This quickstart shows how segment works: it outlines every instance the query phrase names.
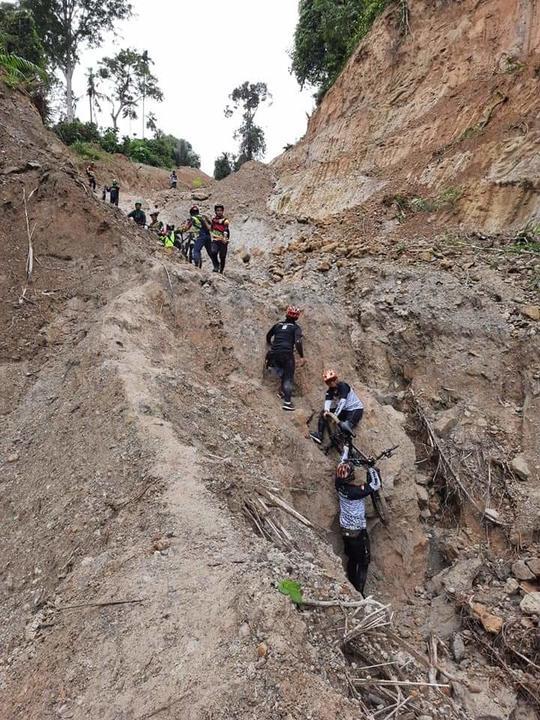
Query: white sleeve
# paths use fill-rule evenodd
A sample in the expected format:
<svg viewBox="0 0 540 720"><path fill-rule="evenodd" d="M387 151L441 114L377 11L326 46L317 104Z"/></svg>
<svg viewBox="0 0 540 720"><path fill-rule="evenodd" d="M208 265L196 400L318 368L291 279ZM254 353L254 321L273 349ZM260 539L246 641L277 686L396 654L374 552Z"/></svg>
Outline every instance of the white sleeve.
<svg viewBox="0 0 540 720"><path fill-rule="evenodd" d="M346 399L340 399L340 400L334 412L335 412L336 415L339 415L342 411L344 408L346 404Z"/></svg>
<svg viewBox="0 0 540 720"><path fill-rule="evenodd" d="M324 405L324 411L326 412L330 412L331 408L332 402L331 400L325 400Z"/></svg>

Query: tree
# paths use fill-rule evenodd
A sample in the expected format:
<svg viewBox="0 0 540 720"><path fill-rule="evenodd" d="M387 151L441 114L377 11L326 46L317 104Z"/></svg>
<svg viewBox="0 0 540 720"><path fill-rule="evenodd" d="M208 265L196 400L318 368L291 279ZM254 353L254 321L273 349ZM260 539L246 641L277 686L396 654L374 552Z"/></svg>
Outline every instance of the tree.
<svg viewBox="0 0 540 720"><path fill-rule="evenodd" d="M291 72L295 75L301 87L307 84L318 88L319 100L338 76L360 39L366 35L374 20L387 4L388 0L304 0L300 0L299 11L299 19L295 30Z"/></svg>
<svg viewBox="0 0 540 720"><path fill-rule="evenodd" d="M44 49L38 34L33 16L28 11L10 3L2 2L0 6L0 46L6 54L18 56L44 71L46 66Z"/></svg>
<svg viewBox="0 0 540 720"><path fill-rule="evenodd" d="M187 167L200 168L200 157L193 149L191 143L182 138L176 140L176 145L173 154L175 163L177 167L185 166Z"/></svg>
<svg viewBox="0 0 540 720"><path fill-rule="evenodd" d="M244 163L255 158L261 157L266 152L266 145L264 132L260 126L256 125L254 119L260 105L271 98L266 83L261 82L253 83L246 82L234 89L230 96L234 107L225 107L225 117L231 117L237 110L242 109L242 123L233 136L240 140L239 153L235 165L237 170Z"/></svg>
<svg viewBox="0 0 540 720"><path fill-rule="evenodd" d="M109 92L104 94L111 106L110 116L112 120L114 129L118 130L118 122L120 117L134 119L138 118L137 107L143 98L150 98L160 102L164 97L159 87L157 79L150 71L149 66L153 64L147 53L141 53L132 49L122 49L114 57L105 57L100 63L98 74L103 80L108 81L110 87Z"/></svg>
<svg viewBox="0 0 540 720"><path fill-rule="evenodd" d="M235 159L233 155L224 151L215 161L214 172L214 177L216 180L220 180L228 176L233 172L235 163Z"/></svg>
<svg viewBox="0 0 540 720"><path fill-rule="evenodd" d="M132 8L128 0L116 0L110 3L99 0L22 0L22 5L33 13L42 42L53 67L58 68L64 76L65 80L66 117L68 121L73 121L75 113L75 104L72 85L74 71L79 61L79 53L83 46L97 47L102 44L105 33L113 30L116 22L131 17Z"/></svg>
<svg viewBox="0 0 540 720"><path fill-rule="evenodd" d="M104 94L99 89L99 75L93 72L93 68L89 68L86 75L87 81L87 88L86 93L89 100L90 123L94 123L94 108L101 111L100 101L105 98Z"/></svg>

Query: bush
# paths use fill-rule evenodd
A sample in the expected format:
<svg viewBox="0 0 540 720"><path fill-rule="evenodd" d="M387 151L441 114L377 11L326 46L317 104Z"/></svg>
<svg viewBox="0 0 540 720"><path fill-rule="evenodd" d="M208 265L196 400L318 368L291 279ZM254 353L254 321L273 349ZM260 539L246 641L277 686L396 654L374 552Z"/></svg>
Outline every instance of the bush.
<svg viewBox="0 0 540 720"><path fill-rule="evenodd" d="M96 145L91 144L86 142L77 140L70 146L74 151L83 158L94 161L100 160L103 156L103 154Z"/></svg>
<svg viewBox="0 0 540 720"><path fill-rule="evenodd" d="M100 144L101 138L98 128L94 123L84 123L77 119L71 122L59 122L52 128L56 134L66 145L70 146L77 142L82 143L93 143Z"/></svg>

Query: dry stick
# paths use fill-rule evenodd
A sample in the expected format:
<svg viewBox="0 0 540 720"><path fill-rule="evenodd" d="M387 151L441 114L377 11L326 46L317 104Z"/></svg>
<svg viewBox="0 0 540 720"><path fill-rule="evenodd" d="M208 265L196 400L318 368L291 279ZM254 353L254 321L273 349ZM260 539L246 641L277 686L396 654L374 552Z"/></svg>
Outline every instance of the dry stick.
<svg viewBox="0 0 540 720"><path fill-rule="evenodd" d="M356 608L366 603L367 599L360 601L352 601L330 600L320 600L304 598L301 602L302 605L317 607L333 607Z"/></svg>
<svg viewBox="0 0 540 720"><path fill-rule="evenodd" d="M437 637L433 634L431 634L429 642L429 650L430 666L428 674L429 682L432 683L436 683L437 677Z"/></svg>
<svg viewBox="0 0 540 720"><path fill-rule="evenodd" d="M268 490L264 489L259 489L258 492L266 496L269 500L292 516L303 524L308 527L313 528L312 524L309 520L299 513L287 503L279 497Z"/></svg>
<svg viewBox="0 0 540 720"><path fill-rule="evenodd" d="M451 685L439 683L434 683L419 681L384 680L376 678L375 679L361 678L352 678L352 682L362 685L376 685L385 686L408 687L424 687L449 688Z"/></svg>
<svg viewBox="0 0 540 720"><path fill-rule="evenodd" d="M73 605L63 606L53 608L53 610L61 611L89 607L103 607L120 605L129 604L137 604L141 603L145 601L145 599L135 599L131 600L125 600L104 602L92 603L86 603Z"/></svg>
<svg viewBox="0 0 540 720"><path fill-rule="evenodd" d="M36 228L36 223L31 230L28 212L28 203L38 188L34 188L28 197L26 195L26 189L24 186L22 191L28 244L28 251L26 265L26 280L19 302L24 301L33 302L26 298L27 284L32 281L34 255L32 239Z"/></svg>
<svg viewBox="0 0 540 720"><path fill-rule="evenodd" d="M391 713L386 716L384 720L390 720L390 718L392 718L394 714L398 712L400 708L410 701L410 696L407 696L407 697L397 705Z"/></svg>

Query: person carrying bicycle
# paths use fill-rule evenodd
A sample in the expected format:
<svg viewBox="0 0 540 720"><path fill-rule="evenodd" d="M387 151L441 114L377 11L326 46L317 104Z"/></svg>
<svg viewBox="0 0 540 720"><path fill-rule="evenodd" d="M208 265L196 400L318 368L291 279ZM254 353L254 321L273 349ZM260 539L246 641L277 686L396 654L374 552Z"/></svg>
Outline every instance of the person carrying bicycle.
<svg viewBox="0 0 540 720"><path fill-rule="evenodd" d="M294 411L294 406L291 399L295 369L295 358L294 351L296 350L301 359L300 364L304 365L304 359L302 335L302 328L296 323L302 310L293 306L289 306L286 311L286 319L274 325L267 333L266 342L270 347L266 356L266 366L278 368L281 372L281 386L280 395L283 400L282 409L289 411Z"/></svg>
<svg viewBox="0 0 540 720"><path fill-rule="evenodd" d="M324 407L318 418L318 428L316 432L311 432L310 436L316 443L321 444L324 439L324 433L327 426L328 416L332 413L340 420L340 429L352 438L354 430L361 420L364 408L363 404L350 385L343 381L340 381L335 370L326 370L323 375L323 379L328 388L325 396Z"/></svg>
<svg viewBox="0 0 540 720"><path fill-rule="evenodd" d="M357 591L363 595L370 559L370 539L367 531L365 502L365 498L380 489L380 480L377 474L368 474L368 482L364 483L356 478L354 464L347 459L346 452L337 468L335 478L335 485L338 496L340 509L339 522L344 545L344 551L347 558L347 577Z"/></svg>

